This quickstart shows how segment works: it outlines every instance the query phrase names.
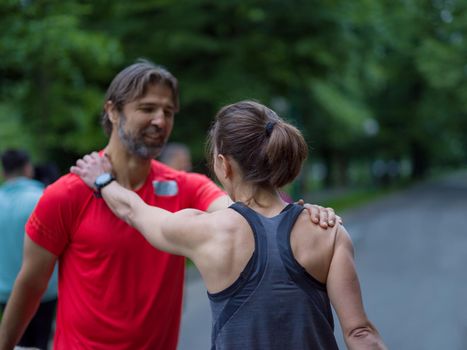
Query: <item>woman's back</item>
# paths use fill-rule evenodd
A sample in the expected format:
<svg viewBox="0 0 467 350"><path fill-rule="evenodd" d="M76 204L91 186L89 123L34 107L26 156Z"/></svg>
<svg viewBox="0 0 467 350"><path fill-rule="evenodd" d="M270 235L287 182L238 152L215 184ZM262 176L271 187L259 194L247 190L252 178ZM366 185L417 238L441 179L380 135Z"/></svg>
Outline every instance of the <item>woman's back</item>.
<svg viewBox="0 0 467 350"><path fill-rule="evenodd" d="M230 197L237 202L249 203L250 208L238 203L227 209L218 203L213 203L208 207L209 214L190 209L172 213L146 205L136 194L113 183L100 190L104 198L115 213L142 233L153 246L170 253L187 256L196 264L210 293L214 323L213 336L213 348L252 349L337 349L333 332L333 323L330 301L338 316L347 346L351 349L385 349L377 331L366 316L354 263L352 241L342 226L324 230L312 224L299 206L291 205L286 207L276 191L297 178L307 154L307 144L298 129L280 119L275 112L260 104L248 100L222 108L218 113L208 138L208 156L212 169ZM92 187L96 176L87 176L87 170L80 170ZM96 154L93 159L105 163ZM80 168L89 162L80 160Z"/></svg>
<svg viewBox="0 0 467 350"><path fill-rule="evenodd" d="M299 219L295 229L294 225L304 208L296 205L289 205L279 214L270 218L265 217L242 204L236 203L230 207L244 217L251 228L255 246L253 254L248 261L233 261L234 266L246 266L235 282L221 292L209 294L213 316L212 344L214 349L337 349L333 334L333 317L325 285L307 273L295 258L290 238L292 232L292 242L303 241L294 237L296 233L314 235L314 232L303 232L308 225ZM307 242L318 242L322 240L318 238ZM326 254L315 254L315 256L326 256ZM323 244L316 245L322 249ZM224 247L228 252L230 247Z"/></svg>

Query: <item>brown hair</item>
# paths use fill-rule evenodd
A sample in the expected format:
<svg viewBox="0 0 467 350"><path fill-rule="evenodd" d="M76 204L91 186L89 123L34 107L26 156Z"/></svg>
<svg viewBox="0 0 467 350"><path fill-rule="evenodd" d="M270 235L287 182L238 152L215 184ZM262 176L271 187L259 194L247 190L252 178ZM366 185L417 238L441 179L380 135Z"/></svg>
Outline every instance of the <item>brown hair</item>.
<svg viewBox="0 0 467 350"><path fill-rule="evenodd" d="M117 75L110 84L105 97L105 102L110 101L114 104L118 111L122 111L125 104L133 101L145 95L147 91L148 86L158 84L166 85L172 92L174 106L176 113L179 109L179 102L178 81L170 72L161 66L156 65L150 61L139 59L137 62L127 67L119 73ZM112 125L104 108L102 112L102 117L101 122L105 132L109 136L112 131Z"/></svg>
<svg viewBox="0 0 467 350"><path fill-rule="evenodd" d="M261 187L269 187L280 188L293 180L298 176L303 162L307 156L308 150L306 142L298 129L283 120L273 111L262 104L251 101L242 101L237 103L223 107L218 113L209 134L208 141L207 158L212 169L215 152L223 155L232 157L238 164L244 176L244 180Z"/></svg>

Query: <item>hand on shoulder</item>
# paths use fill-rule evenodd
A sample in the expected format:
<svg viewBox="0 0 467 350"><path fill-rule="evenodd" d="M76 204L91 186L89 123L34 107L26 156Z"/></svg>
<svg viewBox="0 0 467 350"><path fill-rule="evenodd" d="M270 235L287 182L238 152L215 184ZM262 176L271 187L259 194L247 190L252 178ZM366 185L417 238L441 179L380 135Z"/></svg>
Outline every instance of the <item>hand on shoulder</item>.
<svg viewBox="0 0 467 350"><path fill-rule="evenodd" d="M70 168L70 172L79 176L89 187L94 188L95 181L98 176L104 173L112 173L112 165L108 156L107 155L101 156L97 152L93 152L90 154L86 154L82 159L77 160L76 165Z"/></svg>

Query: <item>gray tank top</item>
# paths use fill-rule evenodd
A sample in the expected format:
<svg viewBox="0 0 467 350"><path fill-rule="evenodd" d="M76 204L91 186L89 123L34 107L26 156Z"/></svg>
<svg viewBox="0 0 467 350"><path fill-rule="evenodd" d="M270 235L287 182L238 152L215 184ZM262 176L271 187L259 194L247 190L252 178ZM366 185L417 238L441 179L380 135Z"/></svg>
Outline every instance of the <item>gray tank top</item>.
<svg viewBox="0 0 467 350"><path fill-rule="evenodd" d="M230 208L238 212L247 220L253 231L255 242L255 250L247 265L235 282L223 291L216 293L208 293L211 306L213 323L212 338L212 349L218 350L231 349L249 350L276 349L284 350L293 349L338 349L333 333L334 323L330 304L325 285L313 278L294 258L290 243L290 233L303 207L293 204L288 205L280 214L272 218L266 218L241 203L234 203Z"/></svg>

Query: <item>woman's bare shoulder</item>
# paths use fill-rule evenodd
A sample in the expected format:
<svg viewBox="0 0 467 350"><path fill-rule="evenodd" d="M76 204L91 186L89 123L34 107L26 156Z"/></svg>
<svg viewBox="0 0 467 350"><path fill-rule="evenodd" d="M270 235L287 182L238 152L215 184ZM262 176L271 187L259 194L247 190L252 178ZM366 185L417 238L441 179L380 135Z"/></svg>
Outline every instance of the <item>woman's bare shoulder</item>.
<svg viewBox="0 0 467 350"><path fill-rule="evenodd" d="M296 230L305 238L316 240L330 241L334 241L336 238L341 225L337 223L332 227L324 228L319 225L312 222L309 214L305 209L298 218L293 230Z"/></svg>
<svg viewBox="0 0 467 350"><path fill-rule="evenodd" d="M200 218L208 226L207 229L211 232L217 237L219 237L223 234L230 236L236 232L244 230L248 227L248 223L240 214L233 210L228 208L225 208L211 213L207 213Z"/></svg>
<svg viewBox="0 0 467 350"><path fill-rule="evenodd" d="M339 223L333 227L323 228L311 221L308 213L304 210L301 214L292 230L291 235L290 242L293 254L298 263L304 267L308 273L320 282L325 283L328 274L334 251L335 244L339 229Z"/></svg>

